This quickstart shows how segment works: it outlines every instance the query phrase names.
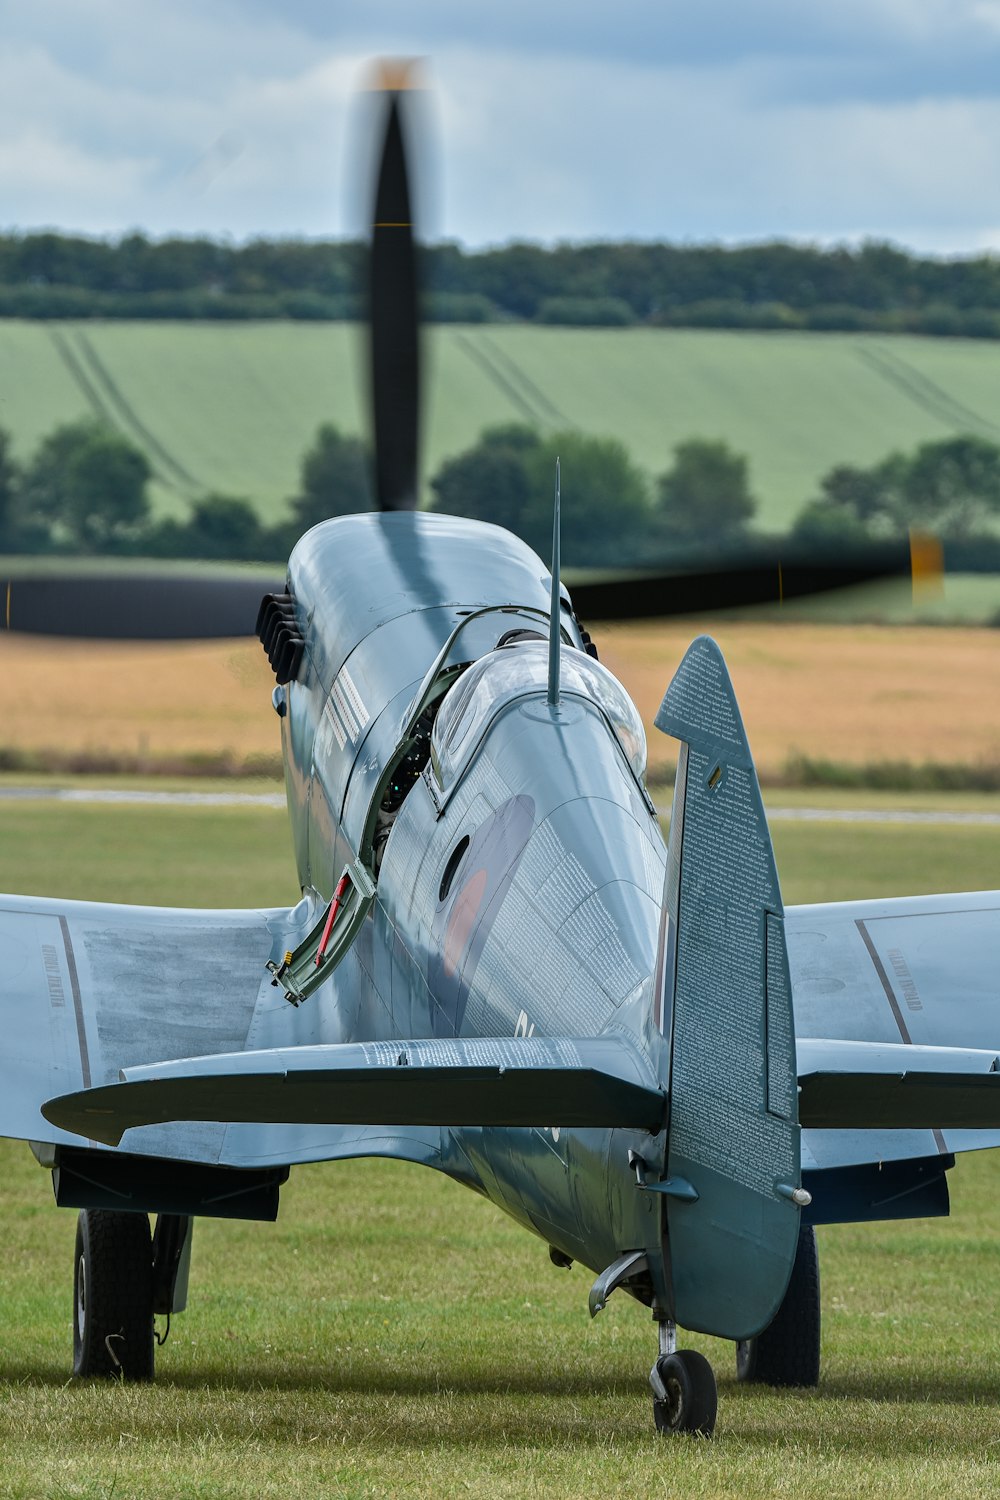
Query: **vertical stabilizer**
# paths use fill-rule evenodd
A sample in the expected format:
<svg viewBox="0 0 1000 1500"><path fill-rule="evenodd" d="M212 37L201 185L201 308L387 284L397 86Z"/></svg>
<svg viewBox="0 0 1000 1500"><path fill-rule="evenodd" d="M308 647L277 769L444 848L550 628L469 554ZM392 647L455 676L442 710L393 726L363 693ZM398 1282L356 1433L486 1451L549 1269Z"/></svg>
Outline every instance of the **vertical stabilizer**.
<svg viewBox="0 0 1000 1500"><path fill-rule="evenodd" d="M657 998L658 1020L669 1043L668 1179L691 1185L698 1197L668 1197L667 1228L676 1317L683 1325L732 1338L748 1337L768 1325L784 1295L798 1239L800 1180L794 1029L780 890L757 778L733 689L720 650L710 638L701 636L688 648L655 719L657 727L682 741L670 828Z"/></svg>

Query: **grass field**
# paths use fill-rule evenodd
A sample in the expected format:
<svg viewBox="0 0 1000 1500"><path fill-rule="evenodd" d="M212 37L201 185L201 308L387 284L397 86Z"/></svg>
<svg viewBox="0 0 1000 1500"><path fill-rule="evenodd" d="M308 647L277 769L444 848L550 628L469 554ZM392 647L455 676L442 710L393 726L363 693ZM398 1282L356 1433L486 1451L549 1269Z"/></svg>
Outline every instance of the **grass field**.
<svg viewBox="0 0 1000 1500"><path fill-rule="evenodd" d="M653 728L653 718L667 683L690 639L703 628L716 636L725 651L757 762L765 775L776 776L793 753L857 764L878 760L933 761L971 765L1000 761L1000 632L970 629L760 623L718 620L600 629L597 634L603 660L625 682L644 716L652 767L670 764L674 744ZM133 645L0 638L0 665L8 710L0 727L0 749L112 752L145 758L230 752L235 759L279 754L279 727L269 703L273 679L257 642Z"/></svg>
<svg viewBox="0 0 1000 1500"><path fill-rule="evenodd" d="M48 1183L23 1146L1 1145L5 1214L0 1281L0 1492L6 1497L306 1497L323 1496L646 1497L935 1500L1000 1494L995 1307L999 1293L997 1169L991 1157L964 1159L952 1175L954 1218L893 1226L837 1226L820 1230L824 1313L823 1379L817 1392L777 1394L735 1386L731 1345L698 1338L720 1377L720 1423L712 1443L654 1437L646 1377L653 1353L653 1330L645 1311L619 1295L594 1323L586 1316L587 1273L554 1271L542 1245L477 1197L419 1169L378 1162L297 1169L284 1192L277 1226L200 1221L195 1238L191 1303L158 1356L158 1383L146 1389L69 1381L73 1213L52 1208ZM63 807L31 801L1 807L0 888L214 904L290 900L294 887L283 814L266 810ZM780 827L775 832L787 900L979 885L996 845L995 829Z"/></svg>
<svg viewBox="0 0 1000 1500"><path fill-rule="evenodd" d="M299 896L285 811L281 808L68 804L21 799L0 804L0 890L83 899L176 905L264 906L292 904ZM784 899L788 903L990 888L1000 884L1000 832L989 826L830 824L776 823L773 834ZM968 796L960 800L966 809L998 811L998 798ZM858 805L857 795L827 793L821 801L829 808ZM914 799L881 799L895 806L913 806Z"/></svg>
<svg viewBox="0 0 1000 1500"><path fill-rule="evenodd" d="M989 342L866 335L754 333L739 331L552 329L512 326L429 329L425 477L431 476L444 458L469 446L487 424L525 419L545 431L574 426L589 434L618 436L651 475L667 468L674 444L691 436L723 437L749 458L763 526L782 529L813 492L818 478L836 462L871 464L890 450L964 431L1000 439L1000 347ZM332 419L347 431L360 431L358 330L338 324L39 323L0 321L0 424L10 429L22 458L55 423L97 411L145 448L156 474L155 498L160 509L180 511L186 496L209 489L251 496L264 514L273 515L296 485L299 461L320 421ZM564 473L564 497L571 504L573 475Z"/></svg>

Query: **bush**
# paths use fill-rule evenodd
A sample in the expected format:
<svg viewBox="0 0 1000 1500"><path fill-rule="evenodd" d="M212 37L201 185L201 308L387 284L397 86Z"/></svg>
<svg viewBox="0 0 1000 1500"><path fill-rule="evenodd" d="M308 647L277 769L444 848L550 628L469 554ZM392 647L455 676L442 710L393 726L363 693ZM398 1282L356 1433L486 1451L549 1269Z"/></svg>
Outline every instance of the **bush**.
<svg viewBox="0 0 1000 1500"><path fill-rule="evenodd" d="M741 538L756 509L756 502L750 491L748 459L730 448L724 441L695 438L676 446L673 466L658 481L658 512L664 537L669 543L728 542Z"/></svg>
<svg viewBox="0 0 1000 1500"><path fill-rule="evenodd" d="M43 440L23 476L18 495L18 508L27 521L61 528L70 541L82 552L114 552L133 539L148 521L149 505L146 489L152 472L145 454L107 424L88 418L58 426Z"/></svg>
<svg viewBox="0 0 1000 1500"><path fill-rule="evenodd" d="M422 312L427 321L434 323L484 324L501 321L500 311L488 296L476 293L431 292L424 298Z"/></svg>
<svg viewBox="0 0 1000 1500"><path fill-rule="evenodd" d="M632 326L637 320L635 313L625 300L615 297L592 297L554 296L541 300L534 321L545 324L561 326L585 326L618 327Z"/></svg>
<svg viewBox="0 0 1000 1500"><path fill-rule="evenodd" d="M431 482L435 510L493 522L514 531L546 561L551 551L553 494L556 457L560 459L562 478L562 553L565 564L582 566L634 562L641 555L651 516L646 479L617 440L585 437L573 431L543 437L526 425L512 424L484 431L475 447L445 463Z"/></svg>
<svg viewBox="0 0 1000 1500"><path fill-rule="evenodd" d="M372 505L373 492L371 455L368 446L361 438L342 434L331 422L320 424L311 446L303 458L300 474L300 492L291 502L291 524L292 541L309 528L331 517L368 510Z"/></svg>

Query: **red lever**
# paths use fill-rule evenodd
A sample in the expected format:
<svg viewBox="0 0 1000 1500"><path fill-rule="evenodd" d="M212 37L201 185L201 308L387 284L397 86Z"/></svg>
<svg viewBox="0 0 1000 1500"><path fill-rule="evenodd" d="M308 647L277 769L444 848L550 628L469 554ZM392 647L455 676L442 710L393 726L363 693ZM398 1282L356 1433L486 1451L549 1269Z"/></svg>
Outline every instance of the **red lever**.
<svg viewBox="0 0 1000 1500"><path fill-rule="evenodd" d="M349 882L349 877L346 872L341 878L335 890L320 943L316 953L315 966L319 966L324 956L338 909L345 890Z"/></svg>

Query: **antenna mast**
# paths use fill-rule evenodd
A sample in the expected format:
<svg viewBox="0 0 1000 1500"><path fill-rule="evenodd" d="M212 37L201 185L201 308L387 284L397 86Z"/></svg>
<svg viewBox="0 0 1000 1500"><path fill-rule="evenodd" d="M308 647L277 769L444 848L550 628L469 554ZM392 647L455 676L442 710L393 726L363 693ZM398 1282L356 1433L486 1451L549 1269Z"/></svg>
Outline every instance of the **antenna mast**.
<svg viewBox="0 0 1000 1500"><path fill-rule="evenodd" d="M560 547L560 460L556 457L553 526L549 650L548 667L548 687L547 700L550 706L557 706L559 702L560 653L561 635Z"/></svg>

